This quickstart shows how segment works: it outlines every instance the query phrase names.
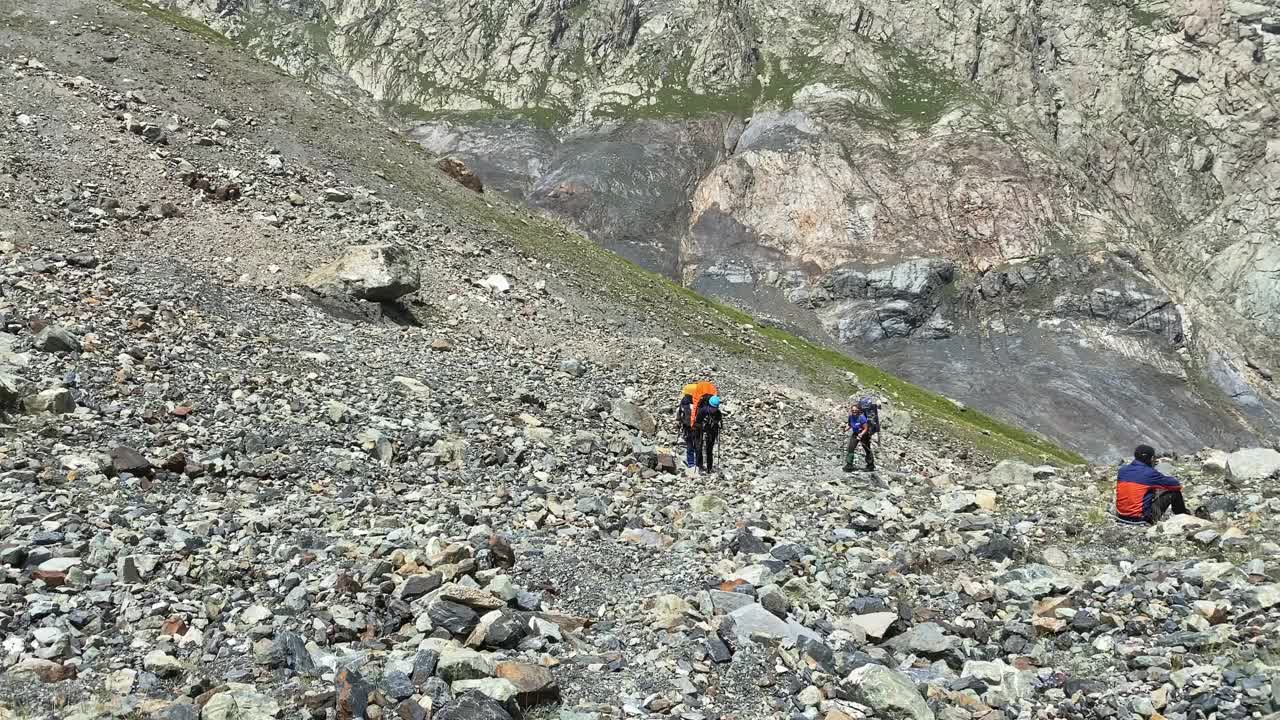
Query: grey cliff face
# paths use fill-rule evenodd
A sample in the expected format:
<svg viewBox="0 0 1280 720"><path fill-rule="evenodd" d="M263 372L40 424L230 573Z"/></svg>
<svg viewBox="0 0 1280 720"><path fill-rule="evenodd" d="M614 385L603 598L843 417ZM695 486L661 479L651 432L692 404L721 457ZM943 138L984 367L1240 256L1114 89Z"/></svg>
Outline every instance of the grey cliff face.
<svg viewBox="0 0 1280 720"><path fill-rule="evenodd" d="M1213 0L1119 4L1052 0L761 2L511 0L491 3L342 0L246 1L168 0L167 5L216 28L287 70L392 117L430 151L463 159L491 187L572 222L609 249L694 287L711 289L947 392L1093 453L1108 452L1077 417L1117 413L1130 434L1145 399L1160 397L1159 417L1142 417L1143 430L1172 449L1199 447L1207 425L1228 438L1273 436L1280 421L1270 369L1280 365L1280 171L1280 3ZM1009 370L984 360L978 347L1001 347L1015 369L1017 392L1006 392ZM1128 408L1093 399L1103 393L1135 400ZM1045 384L1036 367L1072 380Z"/></svg>

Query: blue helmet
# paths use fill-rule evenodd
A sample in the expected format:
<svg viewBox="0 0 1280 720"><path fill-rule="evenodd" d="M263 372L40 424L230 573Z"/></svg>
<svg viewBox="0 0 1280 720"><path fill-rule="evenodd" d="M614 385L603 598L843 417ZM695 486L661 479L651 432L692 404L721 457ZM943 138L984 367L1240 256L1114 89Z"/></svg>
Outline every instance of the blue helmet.
<svg viewBox="0 0 1280 720"><path fill-rule="evenodd" d="M712 407L718 407L721 403L721 399L717 394L709 399L709 405Z"/></svg>

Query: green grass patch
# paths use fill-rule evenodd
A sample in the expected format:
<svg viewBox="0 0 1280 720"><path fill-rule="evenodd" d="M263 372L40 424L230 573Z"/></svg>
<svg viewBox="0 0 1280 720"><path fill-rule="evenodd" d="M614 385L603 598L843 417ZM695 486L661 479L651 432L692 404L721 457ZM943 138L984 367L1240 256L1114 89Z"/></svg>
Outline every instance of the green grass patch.
<svg viewBox="0 0 1280 720"><path fill-rule="evenodd" d="M402 120L429 122L436 121L451 122L464 125L480 125L499 124L507 122L520 122L540 129L549 130L562 126L568 118L568 111L542 107L514 109L500 108L466 111L427 111L413 105L400 103L383 108L386 112Z"/></svg>
<svg viewBox="0 0 1280 720"><path fill-rule="evenodd" d="M220 45L227 46L233 46L232 41L225 36L200 22L177 13L166 10L144 0L114 0L118 5L126 9L141 13L154 20L165 23Z"/></svg>
<svg viewBox="0 0 1280 720"><path fill-rule="evenodd" d="M971 91L965 84L926 60L919 55L899 47L890 47L881 43L877 49L891 69L887 76L887 80L878 90L886 112L901 120L923 125L931 125L939 120L943 114L958 102L969 99Z"/></svg>

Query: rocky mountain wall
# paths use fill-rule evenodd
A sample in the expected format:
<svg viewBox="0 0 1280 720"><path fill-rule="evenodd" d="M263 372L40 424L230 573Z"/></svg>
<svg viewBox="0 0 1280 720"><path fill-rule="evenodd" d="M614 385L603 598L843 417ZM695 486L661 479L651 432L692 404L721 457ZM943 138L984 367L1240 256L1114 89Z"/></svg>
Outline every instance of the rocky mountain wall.
<svg viewBox="0 0 1280 720"><path fill-rule="evenodd" d="M1164 393L1170 419L1154 421L1151 441L1182 449L1201 445L1200 428L1214 428L1225 440L1272 437L1280 423L1270 369L1280 365L1280 130L1276 118L1280 9L1275 0L1128 3L1003 0L948 2L588 0L417 3L400 0L165 0L163 4L210 25L280 66L396 118L431 152L458 157L475 168L488 187L570 220L603 245L695 288L709 288L796 327L795 305L813 311L816 332L858 354L880 356L922 383L952 387L964 399L1083 448L1093 443L1084 424L1059 421L1048 408L1093 397L1118 358L1143 369L1116 378L1134 399ZM1089 351L1055 356L1078 381L1056 390L1026 377L1018 392L1042 394L1035 402L1008 402L1001 375L974 358L960 385L939 375L956 357L941 341L999 337L1014 368L1043 361L1031 349L1068 342ZM829 289L868 273L896 278L921 267L950 267L947 281L922 294L893 289L833 298ZM992 293L1012 276L1035 290ZM906 341L914 361L879 344ZM1175 401L1169 387L1185 388L1188 399ZM1098 402L1091 414L1114 411Z"/></svg>

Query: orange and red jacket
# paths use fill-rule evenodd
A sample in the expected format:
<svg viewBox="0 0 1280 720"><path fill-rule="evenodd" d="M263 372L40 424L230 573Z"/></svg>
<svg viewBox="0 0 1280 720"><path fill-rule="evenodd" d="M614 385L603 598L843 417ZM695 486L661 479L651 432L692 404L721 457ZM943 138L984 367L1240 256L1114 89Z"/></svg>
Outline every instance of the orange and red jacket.
<svg viewBox="0 0 1280 720"><path fill-rule="evenodd" d="M1116 497L1116 512L1123 520L1144 521L1149 517L1152 501L1159 490L1182 490L1178 480L1160 472L1150 465L1135 459L1131 463L1120 468L1117 478Z"/></svg>

